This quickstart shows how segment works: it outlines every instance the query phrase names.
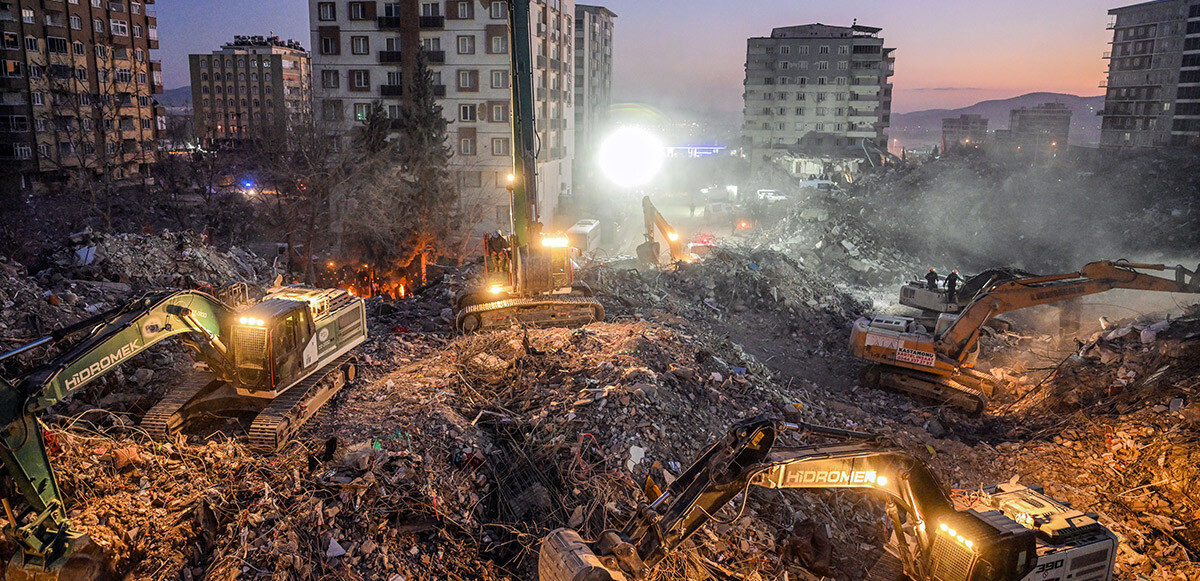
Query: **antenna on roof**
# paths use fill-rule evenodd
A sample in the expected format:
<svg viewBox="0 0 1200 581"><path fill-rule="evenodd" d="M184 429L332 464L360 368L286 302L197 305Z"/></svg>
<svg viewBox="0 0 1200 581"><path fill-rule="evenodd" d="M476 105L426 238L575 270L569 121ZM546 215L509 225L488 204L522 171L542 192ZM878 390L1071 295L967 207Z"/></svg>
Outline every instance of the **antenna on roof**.
<svg viewBox="0 0 1200 581"><path fill-rule="evenodd" d="M856 26L857 24L857 18L854 18L852 24L852 26Z"/></svg>

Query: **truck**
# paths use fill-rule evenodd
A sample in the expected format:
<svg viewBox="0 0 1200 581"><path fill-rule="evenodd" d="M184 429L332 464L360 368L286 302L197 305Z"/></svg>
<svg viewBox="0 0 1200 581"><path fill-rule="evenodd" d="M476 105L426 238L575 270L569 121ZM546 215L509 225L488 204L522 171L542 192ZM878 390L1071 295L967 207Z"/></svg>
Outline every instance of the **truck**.
<svg viewBox="0 0 1200 581"><path fill-rule="evenodd" d="M0 361L45 346L61 346L61 350L15 378L0 378L1 460L24 506L15 510L13 501L2 499L8 523L3 530L21 549L9 565L7 576L37 573L37 579L93 579L103 574L107 561L95 543L72 527L47 452L38 413L80 390L158 342L177 336L193 352L202 369L182 379L145 416L141 425L152 437L165 438L196 418L206 414L255 413L248 433L251 447L268 452L291 439L322 406L357 374L352 350L366 339L365 305L345 290L283 287L270 290L261 302L239 311L201 291L156 291L0 355Z"/></svg>
<svg viewBox="0 0 1200 581"><path fill-rule="evenodd" d="M539 552L538 581L623 581L650 578L654 567L698 531L735 497L748 495L751 486L772 489L855 489L884 498L892 534L886 557L898 561L907 579L918 581L1111 581L1118 547L1118 537L1100 523L1095 513L1084 513L1044 494L1040 487L1010 483L981 487L969 502L956 503L929 464L872 434L762 416L736 423L722 439L710 445L681 475L649 503L642 503L623 528L604 530L594 542L586 542L573 528L558 528L542 539ZM781 444L788 434L834 439L834 443Z"/></svg>

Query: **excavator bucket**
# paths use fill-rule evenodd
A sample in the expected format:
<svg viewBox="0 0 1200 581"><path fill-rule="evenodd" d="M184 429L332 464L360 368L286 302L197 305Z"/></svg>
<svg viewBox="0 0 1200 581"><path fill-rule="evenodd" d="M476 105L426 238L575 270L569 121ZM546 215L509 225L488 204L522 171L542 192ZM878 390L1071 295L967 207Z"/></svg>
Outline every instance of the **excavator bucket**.
<svg viewBox="0 0 1200 581"><path fill-rule="evenodd" d="M4 573L4 580L9 581L106 581L113 578L113 573L108 560L103 553L101 547L87 535L67 533L71 535L67 540L66 555L51 562L48 566L19 552L11 559Z"/></svg>
<svg viewBox="0 0 1200 581"><path fill-rule="evenodd" d="M543 539L539 553L538 568L538 581L626 581L627 577L618 569L606 567L599 557L587 546L576 531L566 528L561 528L552 532Z"/></svg>

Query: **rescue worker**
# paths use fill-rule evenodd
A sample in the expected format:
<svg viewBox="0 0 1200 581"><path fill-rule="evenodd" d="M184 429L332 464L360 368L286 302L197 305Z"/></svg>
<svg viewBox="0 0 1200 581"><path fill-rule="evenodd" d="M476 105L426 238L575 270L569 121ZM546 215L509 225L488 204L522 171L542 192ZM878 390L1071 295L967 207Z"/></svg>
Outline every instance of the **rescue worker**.
<svg viewBox="0 0 1200 581"><path fill-rule="evenodd" d="M487 250L492 256L495 262L495 268L489 270L495 272L503 272L507 270L509 245L507 241L499 231L494 234L489 234L486 241Z"/></svg>
<svg viewBox="0 0 1200 581"><path fill-rule="evenodd" d="M956 291L959 280L958 272L955 268L945 279L945 283L948 293L948 300L951 304L956 302Z"/></svg>
<svg viewBox="0 0 1200 581"><path fill-rule="evenodd" d="M934 268L930 268L928 273L925 275L925 279L927 282L929 290L937 290L938 286L937 285L938 276L936 273Z"/></svg>

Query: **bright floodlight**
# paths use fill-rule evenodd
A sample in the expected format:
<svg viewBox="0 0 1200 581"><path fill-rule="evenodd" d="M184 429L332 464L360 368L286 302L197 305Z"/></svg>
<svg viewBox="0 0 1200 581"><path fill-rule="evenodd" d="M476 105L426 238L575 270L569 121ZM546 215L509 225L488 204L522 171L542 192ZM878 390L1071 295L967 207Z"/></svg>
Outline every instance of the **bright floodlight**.
<svg viewBox="0 0 1200 581"><path fill-rule="evenodd" d="M644 185L652 179L662 166L665 154L663 146L659 140L645 130L635 127L623 127L610 135L602 144L598 153L598 160L601 169L610 180L619 186L632 188Z"/></svg>

